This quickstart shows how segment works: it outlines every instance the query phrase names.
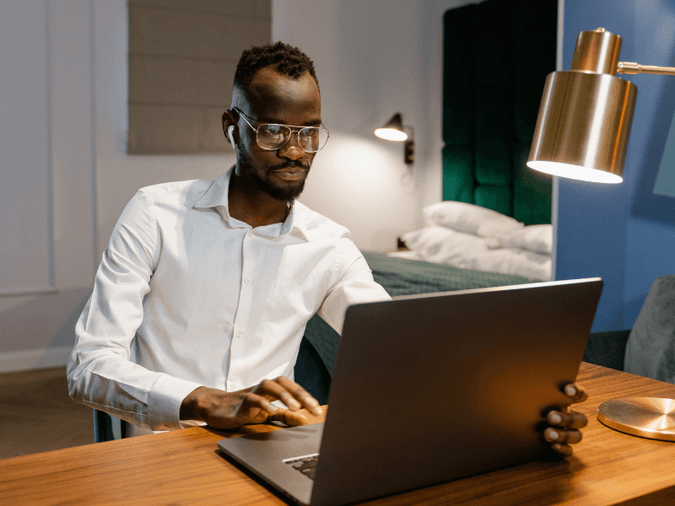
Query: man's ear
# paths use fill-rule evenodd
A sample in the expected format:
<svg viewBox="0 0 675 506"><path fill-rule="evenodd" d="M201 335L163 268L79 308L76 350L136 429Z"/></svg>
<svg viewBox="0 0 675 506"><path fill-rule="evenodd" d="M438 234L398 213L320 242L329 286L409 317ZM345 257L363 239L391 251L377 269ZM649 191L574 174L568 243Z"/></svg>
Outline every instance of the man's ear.
<svg viewBox="0 0 675 506"><path fill-rule="evenodd" d="M222 121L223 133L228 139L233 148L236 150L236 144L234 140L233 132L235 127L235 123L234 123L232 118L231 111L228 110L223 113L222 117Z"/></svg>

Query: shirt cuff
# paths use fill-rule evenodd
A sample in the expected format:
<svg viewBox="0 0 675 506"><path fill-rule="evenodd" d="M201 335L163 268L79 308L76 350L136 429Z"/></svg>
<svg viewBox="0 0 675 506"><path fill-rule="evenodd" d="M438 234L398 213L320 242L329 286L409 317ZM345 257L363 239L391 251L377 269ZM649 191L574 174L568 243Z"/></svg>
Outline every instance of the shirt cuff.
<svg viewBox="0 0 675 506"><path fill-rule="evenodd" d="M149 426L154 430L169 430L183 428L184 426L180 420L180 407L184 399L193 391L203 385L198 383L173 377L168 375L161 375L154 385L148 402Z"/></svg>

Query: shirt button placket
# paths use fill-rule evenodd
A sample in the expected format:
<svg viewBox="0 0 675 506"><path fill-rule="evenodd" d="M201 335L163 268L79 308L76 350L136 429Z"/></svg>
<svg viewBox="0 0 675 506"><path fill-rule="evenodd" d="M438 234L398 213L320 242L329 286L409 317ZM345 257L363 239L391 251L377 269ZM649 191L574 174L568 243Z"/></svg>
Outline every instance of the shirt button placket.
<svg viewBox="0 0 675 506"><path fill-rule="evenodd" d="M245 336L245 332L248 327L247 319L248 320L252 295L248 287L253 283L249 276L251 257L250 253L252 234L250 230L243 238L242 251L242 263L241 280L239 302L234 322L234 327L233 340L230 347L230 363L234 366L228 371L227 378L227 385L229 390L236 390L241 388L241 373L234 364L237 364L246 352Z"/></svg>

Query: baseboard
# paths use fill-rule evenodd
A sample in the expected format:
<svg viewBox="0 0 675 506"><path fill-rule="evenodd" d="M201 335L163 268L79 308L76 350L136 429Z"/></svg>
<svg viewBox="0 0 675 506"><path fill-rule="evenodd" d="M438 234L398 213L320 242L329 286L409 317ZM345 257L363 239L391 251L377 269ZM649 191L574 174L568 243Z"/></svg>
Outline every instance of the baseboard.
<svg viewBox="0 0 675 506"><path fill-rule="evenodd" d="M0 373L60 367L66 366L68 357L72 351L72 347L68 346L66 347L47 348L41 349L16 351L0 353Z"/></svg>

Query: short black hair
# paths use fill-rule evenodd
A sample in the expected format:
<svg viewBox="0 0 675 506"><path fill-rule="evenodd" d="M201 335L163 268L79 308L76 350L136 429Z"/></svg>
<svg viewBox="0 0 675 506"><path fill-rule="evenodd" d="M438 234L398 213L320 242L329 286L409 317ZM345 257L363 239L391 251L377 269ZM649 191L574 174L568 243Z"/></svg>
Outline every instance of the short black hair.
<svg viewBox="0 0 675 506"><path fill-rule="evenodd" d="M243 52L237 65L234 80L234 88L238 87L245 91L251 83L257 72L263 68L273 65L276 71L295 80L301 77L305 72L309 72L318 86L318 81L315 71L313 61L303 52L296 47L280 42L261 46L255 46Z"/></svg>

